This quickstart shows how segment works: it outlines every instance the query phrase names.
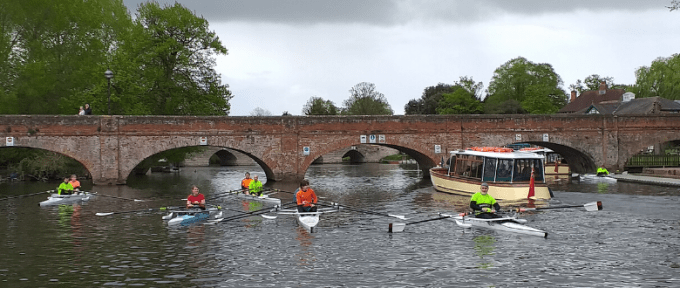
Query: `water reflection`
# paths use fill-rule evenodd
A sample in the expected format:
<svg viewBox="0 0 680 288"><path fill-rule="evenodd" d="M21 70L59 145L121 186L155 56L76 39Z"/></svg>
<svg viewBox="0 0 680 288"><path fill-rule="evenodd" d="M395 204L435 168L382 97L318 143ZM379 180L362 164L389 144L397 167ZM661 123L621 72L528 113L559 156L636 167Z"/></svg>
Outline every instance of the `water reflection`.
<svg viewBox="0 0 680 288"><path fill-rule="evenodd" d="M480 262L478 263L477 268L481 269L485 269L489 268L493 266L492 257L484 257L486 256L490 256L494 255L495 246L496 240L493 236L487 235L481 235L473 238L475 254L480 258Z"/></svg>
<svg viewBox="0 0 680 288"><path fill-rule="evenodd" d="M296 255L297 261L298 259L297 265L303 267L312 266L316 260L312 245L313 243L314 236L302 227L297 227L296 232L296 239L299 243L299 249Z"/></svg>

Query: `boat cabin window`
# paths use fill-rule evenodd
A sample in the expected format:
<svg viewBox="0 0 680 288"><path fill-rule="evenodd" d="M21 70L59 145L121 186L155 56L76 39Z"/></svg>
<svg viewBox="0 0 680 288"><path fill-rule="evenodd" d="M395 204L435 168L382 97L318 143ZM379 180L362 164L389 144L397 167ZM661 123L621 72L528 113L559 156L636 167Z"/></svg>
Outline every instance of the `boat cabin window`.
<svg viewBox="0 0 680 288"><path fill-rule="evenodd" d="M481 179L483 166L482 157L469 155L461 155L451 160L455 159L455 170L453 174L459 176Z"/></svg>
<svg viewBox="0 0 680 288"><path fill-rule="evenodd" d="M512 178L513 159L498 159L496 170L496 177L495 181L498 182L511 182Z"/></svg>
<svg viewBox="0 0 680 288"><path fill-rule="evenodd" d="M495 172L496 168L497 160L496 158L485 158L484 163L484 168L483 181L491 182L495 181Z"/></svg>
<svg viewBox="0 0 680 288"><path fill-rule="evenodd" d="M522 181L530 181L531 177L531 173L532 165L534 168L534 177L535 181L539 182L543 182L543 162L539 159L516 159L515 164L513 182Z"/></svg>

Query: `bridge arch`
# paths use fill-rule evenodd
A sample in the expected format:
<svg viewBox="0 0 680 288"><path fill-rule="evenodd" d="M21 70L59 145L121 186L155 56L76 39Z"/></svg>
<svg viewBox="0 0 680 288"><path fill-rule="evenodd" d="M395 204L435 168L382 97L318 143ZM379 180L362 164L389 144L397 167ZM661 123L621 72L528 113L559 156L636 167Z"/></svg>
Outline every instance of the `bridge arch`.
<svg viewBox="0 0 680 288"><path fill-rule="evenodd" d="M548 148L561 155L566 161L570 168L573 173L591 173L596 171L596 170L601 164L595 163L593 156L586 152L564 145L550 142L534 141L521 142L543 147Z"/></svg>
<svg viewBox="0 0 680 288"><path fill-rule="evenodd" d="M81 165L83 169L85 169L87 175L78 175L81 176L91 176L91 167L86 166L87 162L80 158L79 160L77 153L72 153L69 151L64 151L60 149L54 149L59 147L52 146L40 147L36 147L20 145L18 146L9 146L11 147L4 146L0 146L0 149L29 149L45 151L54 153L74 160ZM65 177L70 175L56 175L59 177ZM69 174L73 174L73 172L65 172Z"/></svg>

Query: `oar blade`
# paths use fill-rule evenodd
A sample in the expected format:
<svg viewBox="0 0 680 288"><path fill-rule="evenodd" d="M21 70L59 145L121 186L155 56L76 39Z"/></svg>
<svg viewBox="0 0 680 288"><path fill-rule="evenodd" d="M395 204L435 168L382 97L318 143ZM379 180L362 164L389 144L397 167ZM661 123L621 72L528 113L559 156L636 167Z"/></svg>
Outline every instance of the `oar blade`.
<svg viewBox="0 0 680 288"><path fill-rule="evenodd" d="M104 213L101 212L99 213L94 214L97 216L107 216L115 214L114 212L110 212Z"/></svg>
<svg viewBox="0 0 680 288"><path fill-rule="evenodd" d="M403 220L408 220L408 218L406 218L406 217L402 215L388 214L388 216L397 218Z"/></svg>
<svg viewBox="0 0 680 288"><path fill-rule="evenodd" d="M260 216L265 219L267 219L272 220L277 218L277 215L271 215L261 214Z"/></svg>
<svg viewBox="0 0 680 288"><path fill-rule="evenodd" d="M389 226L388 233L396 233L403 232L405 228L406 224L407 223L389 223Z"/></svg>
<svg viewBox="0 0 680 288"><path fill-rule="evenodd" d="M585 210L590 212L594 211L598 211L603 209L602 203L601 201L597 201L597 202L586 203L584 206Z"/></svg>

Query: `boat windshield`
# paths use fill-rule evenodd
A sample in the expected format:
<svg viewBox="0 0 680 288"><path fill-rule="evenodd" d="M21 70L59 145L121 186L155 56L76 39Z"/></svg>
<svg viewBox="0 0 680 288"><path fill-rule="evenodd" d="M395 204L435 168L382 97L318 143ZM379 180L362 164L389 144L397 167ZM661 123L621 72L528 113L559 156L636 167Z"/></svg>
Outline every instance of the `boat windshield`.
<svg viewBox="0 0 680 288"><path fill-rule="evenodd" d="M539 159L515 159L515 173L513 178L513 182L518 181L530 181L531 177L531 167L534 166L534 175L535 181L543 182L543 162Z"/></svg>

